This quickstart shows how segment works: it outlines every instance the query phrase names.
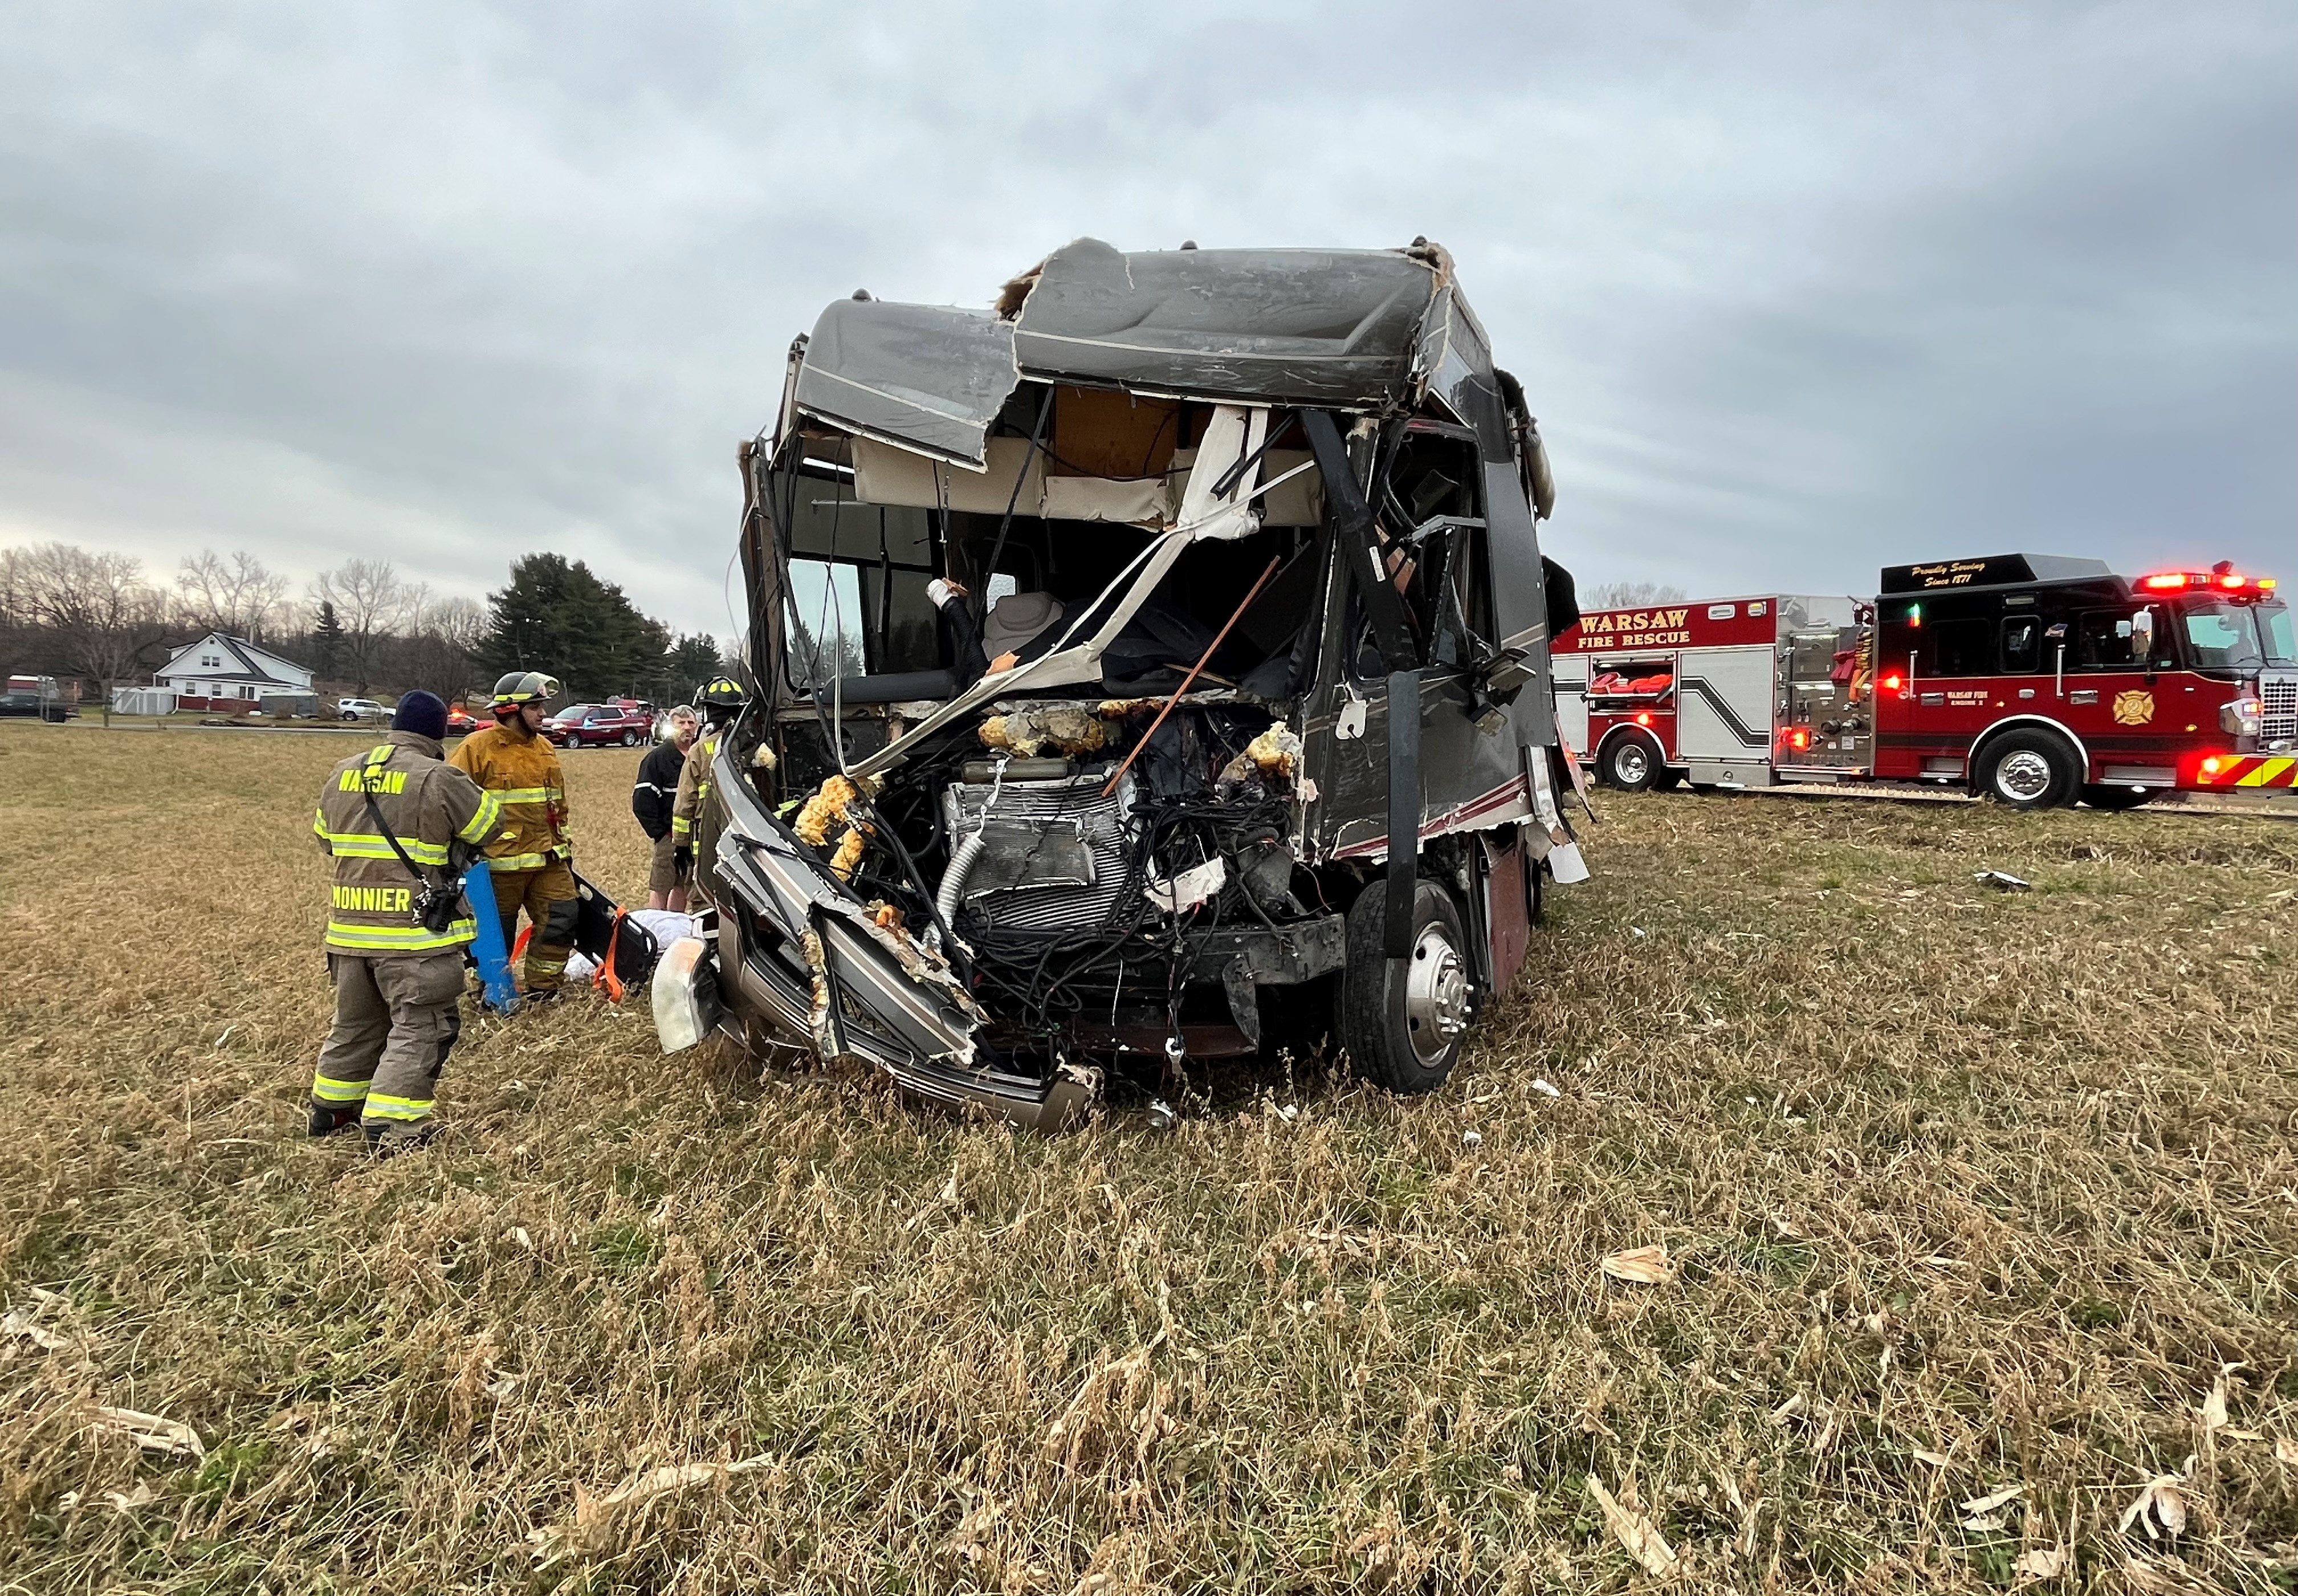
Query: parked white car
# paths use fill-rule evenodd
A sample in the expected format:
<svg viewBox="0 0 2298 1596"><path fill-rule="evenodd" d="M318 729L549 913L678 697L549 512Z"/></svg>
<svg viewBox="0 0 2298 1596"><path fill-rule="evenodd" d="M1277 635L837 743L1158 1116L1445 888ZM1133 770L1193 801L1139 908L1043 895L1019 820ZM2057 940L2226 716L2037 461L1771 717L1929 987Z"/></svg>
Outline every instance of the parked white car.
<svg viewBox="0 0 2298 1596"><path fill-rule="evenodd" d="M357 721L386 718L392 711L370 698L342 698L337 702L337 715L340 719Z"/></svg>

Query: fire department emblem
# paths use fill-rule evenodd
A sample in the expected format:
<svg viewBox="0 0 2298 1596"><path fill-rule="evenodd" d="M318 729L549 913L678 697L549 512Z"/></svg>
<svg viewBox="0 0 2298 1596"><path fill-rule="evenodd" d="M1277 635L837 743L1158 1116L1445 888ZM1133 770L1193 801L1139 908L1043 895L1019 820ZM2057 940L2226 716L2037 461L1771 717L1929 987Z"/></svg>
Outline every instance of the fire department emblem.
<svg viewBox="0 0 2298 1596"><path fill-rule="evenodd" d="M2117 694L2112 705L2113 719L2120 724L2136 726L2150 724L2155 712L2154 699L2150 692L2133 690Z"/></svg>

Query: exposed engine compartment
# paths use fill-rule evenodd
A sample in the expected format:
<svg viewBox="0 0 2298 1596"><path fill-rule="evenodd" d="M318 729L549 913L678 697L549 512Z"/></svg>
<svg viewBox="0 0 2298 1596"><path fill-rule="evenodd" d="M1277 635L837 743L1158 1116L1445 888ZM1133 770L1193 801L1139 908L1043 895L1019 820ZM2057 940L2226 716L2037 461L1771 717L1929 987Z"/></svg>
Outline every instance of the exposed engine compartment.
<svg viewBox="0 0 2298 1596"><path fill-rule="evenodd" d="M1079 239L1008 284L991 311L840 300L794 348L773 442L745 445L743 558L757 702L716 740L711 803L695 825L698 878L712 904L713 958L680 965L715 982L748 1033L874 1063L919 1093L1054 1124L1091 1099L1101 1069L1136 1054L1158 1070L1335 1033L1360 1070L1402 1092L1441 1083L1476 1006L1522 960L1546 858L1575 856L1554 800L1544 566L1535 528L1554 491L1521 387L1495 368L1442 250L1135 253ZM697 996L664 1031L687 1038L710 1024Z"/></svg>
<svg viewBox="0 0 2298 1596"><path fill-rule="evenodd" d="M1251 1052L1263 1042L1257 1013L1226 1011L1187 990L1223 928L1275 931L1330 919L1306 876L1298 893L1301 740L1269 708L1219 689L1165 707L1161 699L1052 699L996 704L972 728L904 768L901 794L881 790L873 802L846 778L827 773L814 790L851 791L845 805L860 823L839 832L810 824L800 804L798 834L838 863L851 847L852 882L883 923L966 972L992 1020L990 1042L1043 1065L1068 1052L1167 1051L1175 1038L1198 1056ZM787 768L803 779L825 752L818 723L786 718ZM918 872L913 881L889 868L897 841Z"/></svg>

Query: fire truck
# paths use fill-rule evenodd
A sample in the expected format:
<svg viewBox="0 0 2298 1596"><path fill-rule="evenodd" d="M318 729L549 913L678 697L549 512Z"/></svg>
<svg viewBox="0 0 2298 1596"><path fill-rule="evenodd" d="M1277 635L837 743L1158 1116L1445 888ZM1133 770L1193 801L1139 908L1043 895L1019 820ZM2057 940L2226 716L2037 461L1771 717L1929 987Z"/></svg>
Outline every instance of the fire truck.
<svg viewBox="0 0 2298 1596"><path fill-rule="evenodd" d="M1632 791L1677 785L1739 790L1781 783L1907 781L1962 787L2022 810L2075 804L2128 809L2165 791L2287 790L2298 784L2298 639L2273 581L2220 566L2123 578L2098 560L2016 554L1884 567L1876 599L1775 594L1591 612L1554 643L1559 730L1604 785Z"/></svg>

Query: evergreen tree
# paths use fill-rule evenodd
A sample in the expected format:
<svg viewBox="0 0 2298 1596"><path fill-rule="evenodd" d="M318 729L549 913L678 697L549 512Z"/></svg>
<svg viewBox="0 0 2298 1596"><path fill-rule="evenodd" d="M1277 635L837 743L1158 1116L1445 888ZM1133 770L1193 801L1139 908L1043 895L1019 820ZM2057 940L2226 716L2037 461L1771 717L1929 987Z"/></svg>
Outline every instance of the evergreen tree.
<svg viewBox="0 0 2298 1596"><path fill-rule="evenodd" d="M490 595L488 634L479 657L487 670L497 675L531 669L558 676L571 699L592 699L653 692L658 688L671 638L667 627L638 611L618 585L600 580L583 562L537 552L513 562L508 584Z"/></svg>
<svg viewBox="0 0 2298 1596"><path fill-rule="evenodd" d="M705 633L680 637L667 652L665 661L665 682L662 695L666 702L690 701L703 685L718 673L718 649L715 640Z"/></svg>
<svg viewBox="0 0 2298 1596"><path fill-rule="evenodd" d="M315 680L335 678L340 674L343 656L344 631L332 601L324 600L318 605L318 616L310 635L311 661Z"/></svg>

